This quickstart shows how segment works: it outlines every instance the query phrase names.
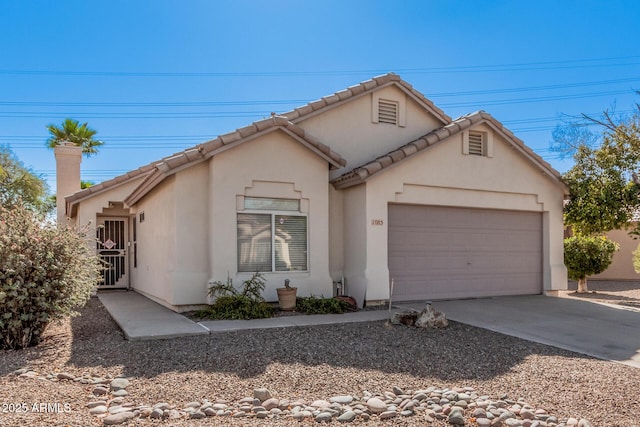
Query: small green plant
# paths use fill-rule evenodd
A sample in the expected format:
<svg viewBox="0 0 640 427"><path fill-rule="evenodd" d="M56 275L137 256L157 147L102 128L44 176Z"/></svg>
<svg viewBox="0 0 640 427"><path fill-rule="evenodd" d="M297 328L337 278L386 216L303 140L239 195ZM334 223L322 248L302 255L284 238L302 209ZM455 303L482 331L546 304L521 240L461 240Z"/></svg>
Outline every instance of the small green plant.
<svg viewBox="0 0 640 427"><path fill-rule="evenodd" d="M266 281L260 272L256 272L251 278L244 281L240 290L236 289L233 285L233 281L229 276L225 282L219 281L213 282L207 293L216 300L207 308L196 313L196 317L205 318L234 320L237 319L244 319L267 318L272 316L274 312L274 308L266 302L262 296L262 292L265 290Z"/></svg>
<svg viewBox="0 0 640 427"><path fill-rule="evenodd" d="M333 298L329 298L317 297L312 295L308 297L300 297L296 298L296 311L302 312L308 314L341 314L348 310L349 304L344 301Z"/></svg>

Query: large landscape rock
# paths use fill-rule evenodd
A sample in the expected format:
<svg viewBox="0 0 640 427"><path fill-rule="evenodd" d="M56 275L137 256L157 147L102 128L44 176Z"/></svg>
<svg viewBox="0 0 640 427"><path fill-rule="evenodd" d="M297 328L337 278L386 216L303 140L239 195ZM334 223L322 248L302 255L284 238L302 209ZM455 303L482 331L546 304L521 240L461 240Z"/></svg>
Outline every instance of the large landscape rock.
<svg viewBox="0 0 640 427"><path fill-rule="evenodd" d="M448 326L448 322L444 314L434 309L430 303L427 303L421 313L414 309L410 309L400 312L394 313L391 319L391 323L397 325L415 326L416 327L429 329L432 328L443 328Z"/></svg>
<svg viewBox="0 0 640 427"><path fill-rule="evenodd" d="M448 321L443 313L434 309L431 304L427 303L425 307L419 314L414 326L421 328L444 328L448 326Z"/></svg>

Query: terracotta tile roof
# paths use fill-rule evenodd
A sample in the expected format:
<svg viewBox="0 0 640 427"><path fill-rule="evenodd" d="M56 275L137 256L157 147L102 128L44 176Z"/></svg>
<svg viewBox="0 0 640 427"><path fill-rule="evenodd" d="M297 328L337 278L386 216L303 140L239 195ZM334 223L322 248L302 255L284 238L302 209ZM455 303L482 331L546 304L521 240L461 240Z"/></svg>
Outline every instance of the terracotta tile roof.
<svg viewBox="0 0 640 427"><path fill-rule="evenodd" d="M314 115L335 107L342 104L355 97L361 96L386 86L395 85L403 91L439 119L443 124L451 122L451 118L436 106L421 93L413 88L413 86L400 78L400 76L394 73L389 73L378 76L317 100L288 112L280 114L292 122L296 123Z"/></svg>
<svg viewBox="0 0 640 427"><path fill-rule="evenodd" d="M135 179L143 177L143 181L126 200L129 205L140 198L163 180L167 176L183 168L207 159L221 151L227 149L232 146L246 141L268 132L279 129L283 131L322 157L326 159L333 170L346 166L346 160L327 146L298 126L281 116L272 116L226 134L221 135L214 139L171 155L162 159L78 192L65 198L68 213L74 214L78 203L87 198L108 190Z"/></svg>
<svg viewBox="0 0 640 427"><path fill-rule="evenodd" d="M154 169L153 163L128 172L124 174L92 186L65 197L66 211L71 218L76 215L77 206L81 201L118 186L143 177L150 174Z"/></svg>
<svg viewBox="0 0 640 427"><path fill-rule="evenodd" d="M516 136L488 113L481 111L477 111L454 120L448 124L400 147L370 162L355 168L331 181L334 187L338 189L347 188L362 183L370 177L395 164L450 137L474 126L483 123L488 125L504 137L524 155L545 173L554 178L566 189L565 185L562 181L560 173L527 146Z"/></svg>
<svg viewBox="0 0 640 427"><path fill-rule="evenodd" d="M303 129L289 121L286 117L274 116L255 122L248 126L236 130L194 147L167 157L153 164L153 169L136 189L125 199L125 203L130 206L134 204L168 176L180 170L206 160L220 152L270 132L279 130L284 132L327 161L332 169L338 169L346 166L346 160Z"/></svg>

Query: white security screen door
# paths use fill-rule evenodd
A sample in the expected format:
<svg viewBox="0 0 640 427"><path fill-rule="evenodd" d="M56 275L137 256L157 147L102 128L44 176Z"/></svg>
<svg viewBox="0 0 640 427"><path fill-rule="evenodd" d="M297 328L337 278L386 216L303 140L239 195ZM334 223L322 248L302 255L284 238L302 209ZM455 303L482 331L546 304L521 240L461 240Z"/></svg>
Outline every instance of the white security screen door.
<svg viewBox="0 0 640 427"><path fill-rule="evenodd" d="M128 237L128 218L108 217L100 217L97 222L98 226L96 231L97 235L97 252L103 264L103 280L98 286L103 289L108 288L127 288L129 284L128 279L128 257L127 253Z"/></svg>

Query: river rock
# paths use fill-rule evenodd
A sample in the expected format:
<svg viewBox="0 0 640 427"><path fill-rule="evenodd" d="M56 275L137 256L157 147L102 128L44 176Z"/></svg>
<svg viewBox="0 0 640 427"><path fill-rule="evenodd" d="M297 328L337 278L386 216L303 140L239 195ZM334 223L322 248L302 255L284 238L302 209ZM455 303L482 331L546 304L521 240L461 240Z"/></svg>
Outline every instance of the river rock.
<svg viewBox="0 0 640 427"><path fill-rule="evenodd" d="M117 425L122 424L132 419L136 416L134 412L126 411L128 412L122 412L115 414L109 415L102 420L105 425Z"/></svg>
<svg viewBox="0 0 640 427"><path fill-rule="evenodd" d="M366 403L370 411L374 413L381 413L387 410L387 405L380 399L376 397L373 397L369 399Z"/></svg>
<svg viewBox="0 0 640 427"><path fill-rule="evenodd" d="M260 402L262 402L271 398L271 394L269 390L265 388L257 388L253 390L253 397L256 399L260 400Z"/></svg>

